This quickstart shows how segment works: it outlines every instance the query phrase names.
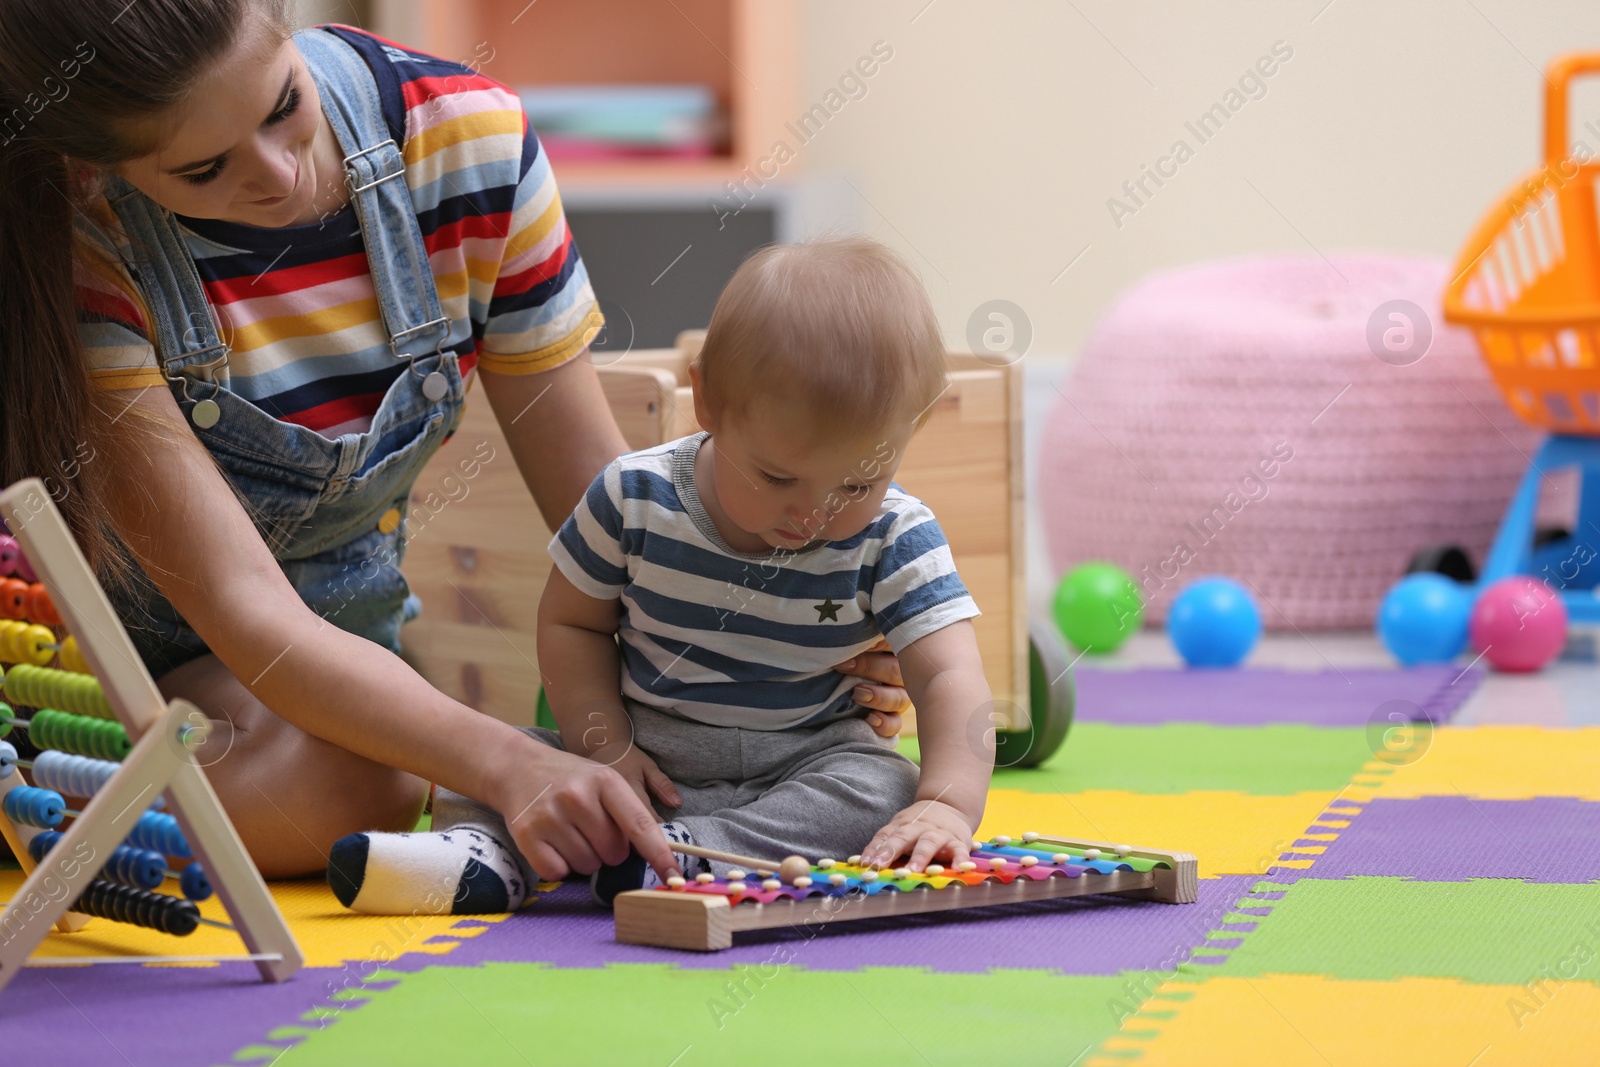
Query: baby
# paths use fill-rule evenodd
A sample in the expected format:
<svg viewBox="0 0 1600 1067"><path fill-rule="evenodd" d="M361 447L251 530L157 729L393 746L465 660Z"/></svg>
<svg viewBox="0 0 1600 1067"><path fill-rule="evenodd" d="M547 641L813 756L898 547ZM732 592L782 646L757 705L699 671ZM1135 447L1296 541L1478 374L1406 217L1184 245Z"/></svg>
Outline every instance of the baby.
<svg viewBox="0 0 1600 1067"><path fill-rule="evenodd" d="M538 655L559 737L541 730L541 739L612 766L659 812L667 841L777 860L792 854L887 864L903 856L915 871L935 860L962 863L983 809L993 762L990 697L970 620L980 613L957 575L945 537L927 506L891 483L911 438L947 387L939 328L921 283L891 251L862 237L765 248L743 263L718 300L702 351L689 370L701 433L619 458L604 470L549 546L554 565L538 614ZM414 911L421 872L453 896L455 913L515 909L535 878L493 811L441 790L435 804L435 835L353 835L336 844L329 878L345 904L370 912ZM921 770L869 727L851 680L833 667L872 648L882 638L897 653L920 728ZM618 892L658 885L660 875L636 853L590 880L596 900L608 906ZM682 873L725 872L726 865L675 853Z"/></svg>

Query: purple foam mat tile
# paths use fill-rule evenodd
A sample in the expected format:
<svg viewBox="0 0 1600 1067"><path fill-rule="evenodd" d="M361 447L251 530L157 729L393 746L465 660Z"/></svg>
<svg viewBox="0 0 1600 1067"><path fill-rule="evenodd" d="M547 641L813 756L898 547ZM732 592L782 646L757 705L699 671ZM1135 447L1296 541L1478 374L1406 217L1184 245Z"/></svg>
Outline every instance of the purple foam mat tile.
<svg viewBox="0 0 1600 1067"><path fill-rule="evenodd" d="M1428 881L1458 881L1475 878L1505 878L1554 883L1586 883L1600 879L1600 802L1550 797L1521 800L1488 800L1459 796L1434 796L1411 799L1373 799L1300 877L1324 879L1364 876L1396 876Z"/></svg>
<svg viewBox="0 0 1600 1067"><path fill-rule="evenodd" d="M0 1043L6 1063L30 1063L66 1067L113 1064L160 1064L176 1067L230 1062L236 1050L261 1042L270 1032L317 1026L302 1021L302 1016L327 1006L342 988L366 994L361 980L369 971L346 968L304 969L284 983L263 982L251 963L223 963L214 967L111 965L68 967L30 967L15 977L0 996ZM358 1010L362 1001L339 1005L337 1010Z"/></svg>
<svg viewBox="0 0 1600 1067"><path fill-rule="evenodd" d="M686 968L717 969L779 960L815 970L856 970L864 965L909 967L951 973L981 973L991 969L1041 969L1076 975L1116 974L1123 971L1170 968L1202 940L1256 880L1256 875L1201 879L1197 904L1181 906L1104 897L1066 899L885 920L868 920L819 926L811 936L791 928L740 933L733 948L712 954L615 943L611 913L591 904L586 884L567 883L449 954L448 966L470 966L486 962L542 962L564 967L596 967L616 963L667 963Z"/></svg>
<svg viewBox="0 0 1600 1067"><path fill-rule="evenodd" d="M1449 720L1486 675L1482 668L1433 665L1404 669L1348 668L1320 671L1250 668L1227 670L1194 670L1167 668L1112 670L1081 667L1076 671L1078 720L1133 725L1192 722L1237 726L1295 723L1331 727L1365 726L1388 701L1404 701L1419 709L1409 714L1438 724Z"/></svg>

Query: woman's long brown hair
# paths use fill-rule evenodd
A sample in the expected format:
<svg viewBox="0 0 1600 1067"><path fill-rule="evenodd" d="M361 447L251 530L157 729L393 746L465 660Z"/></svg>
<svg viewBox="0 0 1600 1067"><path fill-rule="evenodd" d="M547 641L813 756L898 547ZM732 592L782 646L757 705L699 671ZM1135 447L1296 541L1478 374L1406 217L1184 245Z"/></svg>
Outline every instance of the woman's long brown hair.
<svg viewBox="0 0 1600 1067"><path fill-rule="evenodd" d="M0 488L28 476L43 478L89 561L109 579L126 577L127 559L117 548L108 517L109 481L116 476L118 451L133 444L127 434L139 424L129 419L114 427L90 388L74 289L74 216L85 211L102 170L155 150L148 133L157 117L185 98L200 75L227 53L252 15L284 28L290 19L284 0L0 0Z"/></svg>

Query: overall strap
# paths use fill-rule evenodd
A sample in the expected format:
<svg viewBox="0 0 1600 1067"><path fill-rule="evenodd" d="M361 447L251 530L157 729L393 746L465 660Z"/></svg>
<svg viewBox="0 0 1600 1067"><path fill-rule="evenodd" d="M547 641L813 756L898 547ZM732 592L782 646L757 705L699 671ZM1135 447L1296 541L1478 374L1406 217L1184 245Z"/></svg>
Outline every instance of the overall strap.
<svg viewBox="0 0 1600 1067"><path fill-rule="evenodd" d="M441 350L450 337L452 324L442 311L429 259L405 177L405 161L384 119L375 79L360 53L330 30L315 28L299 31L294 37L316 81L323 108L344 155L348 184L358 217L382 317L395 356L412 358Z"/></svg>

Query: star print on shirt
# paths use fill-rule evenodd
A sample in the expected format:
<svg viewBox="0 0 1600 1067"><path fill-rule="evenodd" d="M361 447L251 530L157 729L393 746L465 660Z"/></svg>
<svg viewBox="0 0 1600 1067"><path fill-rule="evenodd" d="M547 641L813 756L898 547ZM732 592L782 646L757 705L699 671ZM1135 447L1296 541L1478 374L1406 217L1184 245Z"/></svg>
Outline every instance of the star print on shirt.
<svg viewBox="0 0 1600 1067"><path fill-rule="evenodd" d="M823 603L812 606L819 612L819 623L823 621L838 621L838 611L844 605L834 603L829 596Z"/></svg>

